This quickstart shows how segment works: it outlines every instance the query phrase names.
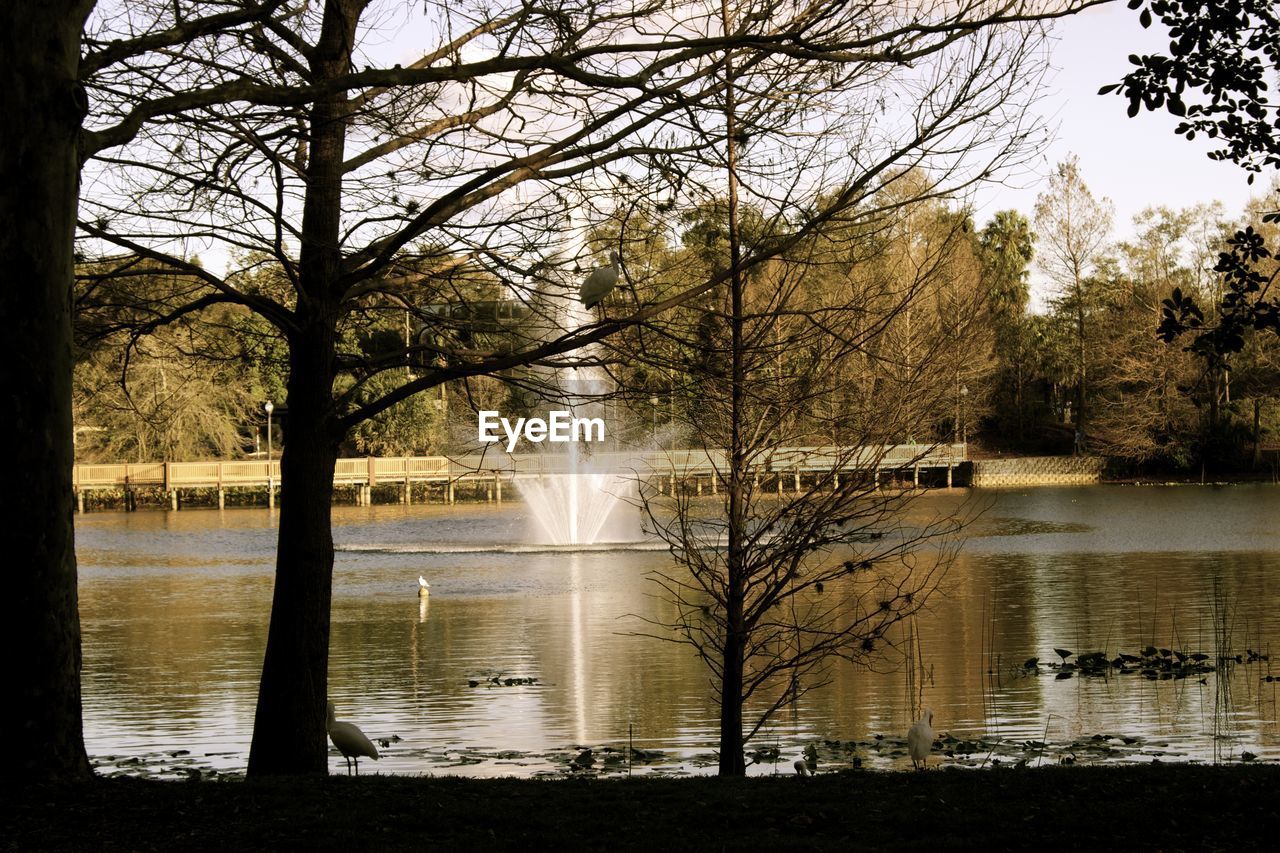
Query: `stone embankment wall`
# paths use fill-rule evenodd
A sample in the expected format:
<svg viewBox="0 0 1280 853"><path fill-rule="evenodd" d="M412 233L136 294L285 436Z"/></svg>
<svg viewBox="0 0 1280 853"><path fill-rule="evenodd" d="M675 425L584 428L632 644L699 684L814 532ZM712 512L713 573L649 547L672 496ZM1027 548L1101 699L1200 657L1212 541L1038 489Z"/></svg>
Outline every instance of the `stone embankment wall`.
<svg viewBox="0 0 1280 853"><path fill-rule="evenodd" d="M972 473L971 486L976 487L1017 487L1021 486L1090 484L1099 482L1103 472L1105 460L1100 457L1065 457L1034 457L976 460L972 461Z"/></svg>

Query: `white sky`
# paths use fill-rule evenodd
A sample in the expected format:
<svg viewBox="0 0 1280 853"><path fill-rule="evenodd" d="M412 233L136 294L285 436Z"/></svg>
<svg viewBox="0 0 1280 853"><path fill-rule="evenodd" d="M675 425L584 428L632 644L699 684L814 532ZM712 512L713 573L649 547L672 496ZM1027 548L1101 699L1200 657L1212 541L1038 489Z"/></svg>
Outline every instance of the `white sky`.
<svg viewBox="0 0 1280 853"><path fill-rule="evenodd" d="M1247 172L1234 164L1210 160L1206 154L1214 147L1202 136L1190 142L1172 132L1178 120L1164 112L1141 112L1133 119L1127 117L1127 101L1118 95L1097 96L1100 86L1118 82L1131 67L1128 54L1167 53L1167 35L1158 22L1144 31L1136 13L1119 0L1060 21L1054 29L1058 40L1052 50L1052 71L1047 94L1036 107L1055 132L1054 140L1033 163L1031 171L999 185L991 184L975 192L975 219L979 228L1000 209L1017 209L1034 222L1034 205L1043 181L1056 164L1074 152L1079 158L1082 177L1096 197L1109 197L1115 208L1113 240L1126 240L1133 236L1133 216L1148 207L1186 208L1203 202L1222 201L1228 219L1240 216L1251 195L1262 195L1272 176L1260 174L1252 187L1247 184ZM1048 287L1032 264L1032 311L1044 311Z"/></svg>
<svg viewBox="0 0 1280 853"><path fill-rule="evenodd" d="M1056 139L1037 161L1036 173L1015 178L1016 186L991 186L978 192L976 218L980 226L1000 209L1015 208L1031 218L1041 179L1072 152L1079 157L1082 176L1095 196L1107 196L1114 202L1116 239L1129 237L1133 215L1150 206L1188 207L1201 202L1223 201L1227 217L1239 216L1251 194L1246 172L1233 164L1211 161L1206 155L1213 147L1202 136L1191 142L1172 133L1177 120L1165 113L1141 112L1136 118L1127 118L1127 101L1118 95L1097 96L1099 87L1119 81L1130 67L1128 54L1167 52L1167 40L1158 22L1148 31L1139 26L1137 14L1118 1L1060 21L1054 30L1059 40L1052 50L1052 64L1056 70L1050 81L1048 94L1039 105L1040 114L1056 129ZM1269 183L1269 176L1258 176L1258 191Z"/></svg>

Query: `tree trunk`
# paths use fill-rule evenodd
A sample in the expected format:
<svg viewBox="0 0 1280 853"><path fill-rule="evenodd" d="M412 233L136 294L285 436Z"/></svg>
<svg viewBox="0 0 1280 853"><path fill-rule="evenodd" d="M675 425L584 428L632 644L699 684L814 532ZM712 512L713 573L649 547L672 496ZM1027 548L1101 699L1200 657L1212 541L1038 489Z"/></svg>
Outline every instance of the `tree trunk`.
<svg viewBox="0 0 1280 853"><path fill-rule="evenodd" d="M334 425L333 389L342 261L340 232L344 149L351 111L345 90L316 101L309 117L310 138L298 268L297 331L289 335L288 419L281 464L282 481L276 576L269 633L258 698L248 771L249 776L327 774L326 722L327 681L333 560L331 513L333 478L340 436ZM320 35L310 59L316 80L330 79L348 72L356 24L365 0L327 0Z"/></svg>
<svg viewBox="0 0 1280 853"><path fill-rule="evenodd" d="M741 629L742 621L742 601L738 600L736 610L731 603L726 616L731 627L726 634L723 661L723 676L720 691L720 733L718 775L723 776L745 777L745 761L743 735L743 704L742 700L744 639Z"/></svg>
<svg viewBox="0 0 1280 853"><path fill-rule="evenodd" d="M1019 450L1023 449L1022 445L1025 439L1024 387L1023 367L1020 359L1015 368L1015 401L1016 423L1016 434Z"/></svg>
<svg viewBox="0 0 1280 853"><path fill-rule="evenodd" d="M1078 378L1076 399L1074 455L1079 455L1082 451L1082 446L1086 421L1086 413L1085 409L1087 392L1086 382L1087 370L1086 363L1085 318L1083 286L1077 272L1077 340Z"/></svg>
<svg viewBox="0 0 1280 853"><path fill-rule="evenodd" d="M1251 463L1251 467L1255 469L1261 465L1262 460L1260 420L1261 402L1261 397L1254 397L1253 402L1252 440L1253 448Z"/></svg>
<svg viewBox="0 0 1280 853"><path fill-rule="evenodd" d="M292 344L286 429L281 463L281 494L276 573L269 632L260 685L248 769L249 776L327 773L326 712L333 555L331 504L338 445L332 435L330 422L333 342L332 329L320 328Z"/></svg>
<svg viewBox="0 0 1280 853"><path fill-rule="evenodd" d="M1221 375L1216 369L1210 373L1209 388L1209 401L1207 425L1202 450L1202 482L1210 455L1217 448L1219 436L1220 408L1221 398Z"/></svg>
<svg viewBox="0 0 1280 853"><path fill-rule="evenodd" d="M726 57L726 161L728 177L728 230L731 269L729 314L731 334L731 386L730 457L728 490L729 518L726 563L726 627L722 665L719 776L745 776L742 717L745 642L744 606L746 582L742 543L747 533L745 492L747 479L744 433L746 377L743 330L744 320L743 290L745 285L740 267L741 251L738 223L738 197L734 76L732 57ZM721 0L722 21L726 32L731 31L727 0Z"/></svg>
<svg viewBox="0 0 1280 853"><path fill-rule="evenodd" d="M0 247L5 260L6 280L0 290L0 315L6 324L0 350L4 366L0 387L6 426L4 445L11 461L0 504L0 549L7 561L3 646L11 653L6 698L4 777L25 781L91 777L83 740L80 692L81 649L73 530L70 297L78 187L78 135L87 102L77 80L81 29L92 2L10 2L0 4L0 108L9 118L0 149Z"/></svg>

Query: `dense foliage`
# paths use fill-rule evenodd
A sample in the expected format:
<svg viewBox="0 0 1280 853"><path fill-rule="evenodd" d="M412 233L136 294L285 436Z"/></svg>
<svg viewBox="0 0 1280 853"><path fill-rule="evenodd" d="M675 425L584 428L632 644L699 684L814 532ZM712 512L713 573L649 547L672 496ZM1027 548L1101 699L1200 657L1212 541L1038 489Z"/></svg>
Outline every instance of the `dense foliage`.
<svg viewBox="0 0 1280 853"><path fill-rule="evenodd" d="M1043 197L1041 229L1056 227L1052 240L1016 211L1000 211L979 228L964 209L938 201L908 206L889 228L854 231L833 225L825 236L803 247L805 260L782 261L754 275L795 281L791 309L813 313L854 300L873 318L906 285L906 271L927 261L932 273L910 286L929 288L928 310L893 317L874 349L836 365L848 418L875 400L888 405L911 361L911 347L945 349L927 395L912 391L930 411L927 430L881 436L887 442L973 440L1001 451L1066 453L1075 449L1081 398L1088 413L1079 449L1172 468L1255 466L1274 422L1274 403L1280 384L1275 336L1255 334L1252 324L1225 326L1216 307L1233 282L1224 255L1246 256L1254 276L1273 277L1278 266L1262 246L1279 231L1258 203L1233 222L1218 205L1148 209L1135 218L1132 240L1116 241L1111 221L1099 222L1086 259L1072 258L1049 209L1065 197L1051 188ZM81 269L75 407L81 461L231 458L265 451L265 400L281 403L285 351L277 331L244 308L228 307L136 337L138 301L157 317L183 290L169 274L141 288L135 262ZM620 339L607 365L621 389L610 405L610 435L625 443L686 445L697 438L717 335L708 304L693 304ZM461 380L404 401L357 428L342 449L345 454L400 455L456 452L473 438L478 407L523 415L538 400L520 389L527 374L511 370L504 377ZM652 295L675 292L709 273L722 254L724 205L709 204L693 211L649 211L600 230L594 246L625 245L627 275ZM419 333L401 311L358 312L343 332L344 347L369 359ZM411 298L444 305L480 298L482 307L503 303L493 279L460 265L447 290L424 274ZM1212 329L1212 346L1168 347L1153 332L1172 291L1190 327ZM454 345L480 341L492 348L518 321L460 316L448 332ZM815 410L786 427L812 443L841 443L838 413ZM413 376L411 368L377 376L378 387L354 391L377 396ZM1049 298L1032 310L1031 270L1042 270ZM747 240L767 240L761 219L748 209L743 216ZM1078 191L1088 192L1076 163L1059 170ZM270 288L273 271L264 265L246 288ZM636 296L624 286L609 297L617 309ZM799 370L808 354L796 351L779 371ZM1244 246L1232 232L1243 224L1257 241ZM960 338L952 331L960 305L967 321ZM127 268L133 275L128 288L113 286ZM287 435L287 409L277 422Z"/></svg>

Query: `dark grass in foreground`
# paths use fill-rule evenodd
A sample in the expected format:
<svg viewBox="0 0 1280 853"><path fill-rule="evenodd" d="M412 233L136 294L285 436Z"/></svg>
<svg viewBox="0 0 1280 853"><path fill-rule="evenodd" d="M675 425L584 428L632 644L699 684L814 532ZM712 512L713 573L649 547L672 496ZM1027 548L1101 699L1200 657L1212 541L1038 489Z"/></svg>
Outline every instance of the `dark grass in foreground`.
<svg viewBox="0 0 1280 853"><path fill-rule="evenodd" d="M1160 765L911 773L846 772L809 778L779 777L757 779L483 780L365 776L298 781L183 783L114 779L67 787L2 787L0 848L11 850L219 850L506 849L611 850L832 849L976 846L991 849L1280 849L1280 766L1230 767Z"/></svg>

